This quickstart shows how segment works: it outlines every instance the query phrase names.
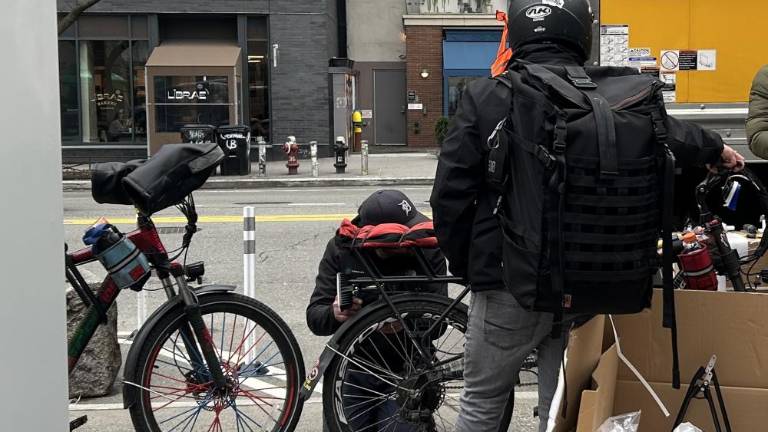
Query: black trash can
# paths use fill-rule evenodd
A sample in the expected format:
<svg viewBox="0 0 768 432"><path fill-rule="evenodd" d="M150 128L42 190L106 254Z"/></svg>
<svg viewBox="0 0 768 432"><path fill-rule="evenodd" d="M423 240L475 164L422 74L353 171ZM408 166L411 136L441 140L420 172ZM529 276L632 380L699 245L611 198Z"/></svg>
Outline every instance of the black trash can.
<svg viewBox="0 0 768 432"><path fill-rule="evenodd" d="M251 173L250 152L250 127L242 125L235 125L233 126L222 126L217 129L217 133L218 143L224 151L226 156L220 165L221 169L221 175L247 175Z"/></svg>
<svg viewBox="0 0 768 432"><path fill-rule="evenodd" d="M186 124L180 130L182 143L213 143L217 142L216 137L216 126L205 124Z"/></svg>

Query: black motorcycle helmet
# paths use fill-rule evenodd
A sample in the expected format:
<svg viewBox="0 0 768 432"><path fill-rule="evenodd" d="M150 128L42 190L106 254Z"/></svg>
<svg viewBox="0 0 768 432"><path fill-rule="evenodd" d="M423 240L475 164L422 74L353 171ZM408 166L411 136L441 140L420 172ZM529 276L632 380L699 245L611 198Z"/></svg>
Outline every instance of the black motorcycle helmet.
<svg viewBox="0 0 768 432"><path fill-rule="evenodd" d="M508 13L509 43L513 50L530 43L540 42L547 42L564 45L576 51L586 61L591 55L594 16L588 0L510 0Z"/></svg>

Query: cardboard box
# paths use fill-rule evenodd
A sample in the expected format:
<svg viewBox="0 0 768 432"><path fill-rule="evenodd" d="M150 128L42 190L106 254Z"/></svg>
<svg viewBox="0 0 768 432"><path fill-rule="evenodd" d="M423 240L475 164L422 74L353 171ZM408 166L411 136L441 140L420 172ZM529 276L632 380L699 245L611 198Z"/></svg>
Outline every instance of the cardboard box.
<svg viewBox="0 0 768 432"><path fill-rule="evenodd" d="M575 431L582 432L594 432L606 419L612 415L619 360L615 344L605 350L605 316L597 316L581 327L571 332L566 357L565 378L568 384L561 382L552 406L559 406L558 411L549 413L556 423L553 430L557 432ZM567 386L566 413L563 418L562 390Z"/></svg>
<svg viewBox="0 0 768 432"><path fill-rule="evenodd" d="M675 291L681 382L688 382L701 365L705 365L713 354L718 356L716 369L722 386L768 389L768 294L723 292L683 291ZM623 353L649 382L662 383L671 382L672 359L670 330L662 328L662 290L655 290L651 309L635 315L614 316ZM619 380L635 380L634 375L622 364L619 368Z"/></svg>
<svg viewBox="0 0 768 432"><path fill-rule="evenodd" d="M601 357L600 361L592 376L592 388L582 391L576 432L591 432L597 429L608 418L613 415L615 395L616 391L618 366L620 361L617 354L617 347L614 343Z"/></svg>
<svg viewBox="0 0 768 432"><path fill-rule="evenodd" d="M621 351L646 379L670 412L670 417L665 417L648 392L619 358L609 320L597 318L573 332L567 356L566 373L568 388L566 418L557 417L555 431L593 432L610 416L641 410L641 432L670 431L690 381L698 368L705 365L713 354L718 356L716 368L732 428L734 432L768 430L768 294L686 291L676 291L676 298L681 378L684 387L677 391L671 387L671 368L672 364L670 330L662 328L662 290L655 290L652 309L635 315L615 316ZM705 431L714 430L708 406L705 400L693 400L685 419ZM601 322L607 325L603 328L597 328ZM587 372L591 365L595 365L591 372Z"/></svg>
<svg viewBox="0 0 768 432"><path fill-rule="evenodd" d="M669 383L651 383L651 386L671 412L671 417L665 418L645 388L638 381L626 381L622 380L617 383L614 413L625 413L641 410L641 415L639 432L667 432L672 431L672 427L689 385L683 385L680 390L674 390ZM731 387L721 387L732 431L737 432L755 432L768 430L768 390ZM707 402L703 399L695 399L690 404L684 421L689 422L706 432L715 431L714 426ZM716 399L716 393L712 387L712 394Z"/></svg>

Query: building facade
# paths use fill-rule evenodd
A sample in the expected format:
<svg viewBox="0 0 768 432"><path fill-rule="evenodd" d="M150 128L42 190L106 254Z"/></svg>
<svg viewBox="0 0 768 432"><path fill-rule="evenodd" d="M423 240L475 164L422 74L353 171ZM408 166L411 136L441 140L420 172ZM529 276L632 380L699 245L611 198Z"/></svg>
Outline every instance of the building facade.
<svg viewBox="0 0 768 432"><path fill-rule="evenodd" d="M146 156L151 147L175 140L184 124L202 123L215 125L242 124L249 126L254 137L261 136L268 142L283 142L288 135L294 135L300 143L315 140L325 144L329 138L329 58L346 55L345 24L338 19L344 8L344 0L239 1L227 0L208 2L193 0L103 0L85 12L59 39L60 95L64 159L111 159ZM75 1L58 0L59 14L67 13Z"/></svg>
<svg viewBox="0 0 768 432"><path fill-rule="evenodd" d="M507 0L349 0L347 7L349 57L354 60L357 83L356 108L361 110L366 124L362 137L377 146L399 145L417 149L436 146L435 126L440 118L453 116L464 88L472 80L490 75L490 65L495 57L501 36L502 25L495 18L495 10L507 10Z"/></svg>

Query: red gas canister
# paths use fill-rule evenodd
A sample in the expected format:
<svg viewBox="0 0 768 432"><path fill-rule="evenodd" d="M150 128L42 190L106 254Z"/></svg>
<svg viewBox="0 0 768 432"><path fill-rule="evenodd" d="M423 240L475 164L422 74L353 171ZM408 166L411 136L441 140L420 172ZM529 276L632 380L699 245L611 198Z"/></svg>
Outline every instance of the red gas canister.
<svg viewBox="0 0 768 432"><path fill-rule="evenodd" d="M686 282L686 289L717 291L717 280L713 265L706 245L699 243L693 233L687 233L683 238L685 249L678 257Z"/></svg>

